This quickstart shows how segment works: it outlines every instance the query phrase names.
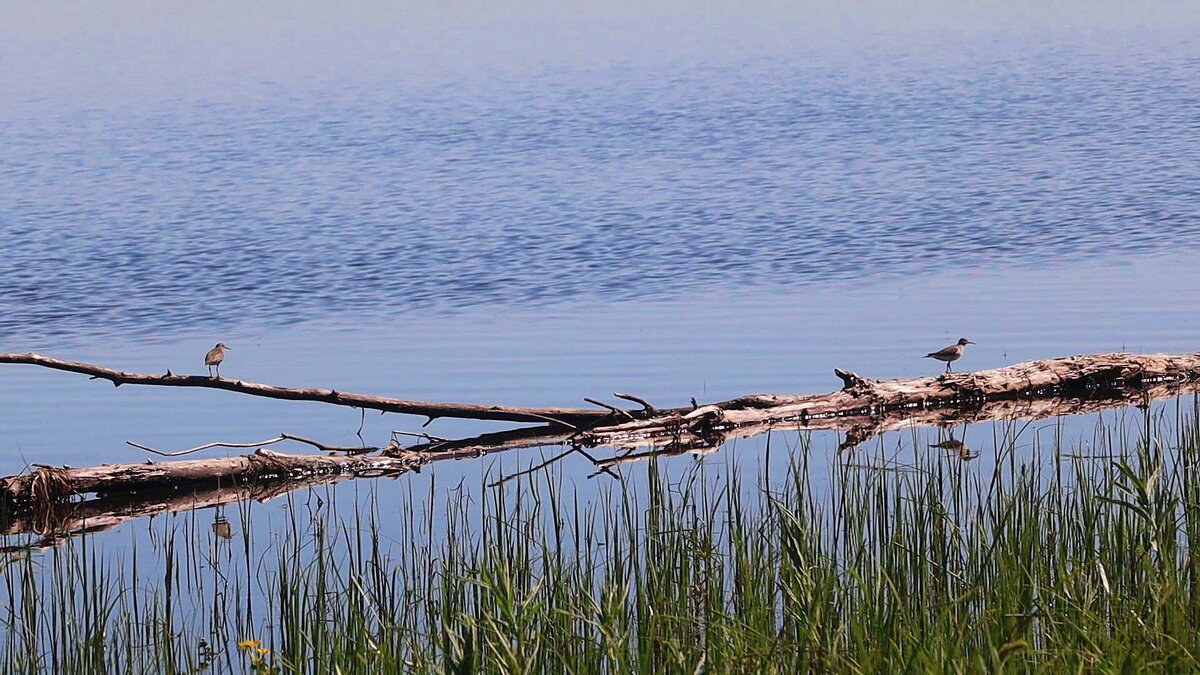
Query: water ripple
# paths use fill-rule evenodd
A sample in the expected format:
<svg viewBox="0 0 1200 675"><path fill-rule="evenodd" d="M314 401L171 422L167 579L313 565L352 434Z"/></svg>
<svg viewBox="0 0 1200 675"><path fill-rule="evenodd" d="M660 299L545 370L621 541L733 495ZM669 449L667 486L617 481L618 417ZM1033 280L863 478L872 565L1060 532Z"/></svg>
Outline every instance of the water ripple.
<svg viewBox="0 0 1200 675"><path fill-rule="evenodd" d="M1035 57L980 58L962 63L754 63L665 71L562 72L531 83L503 81L484 87L409 92L399 81L348 91L318 90L272 100L173 102L127 109L72 109L3 126L0 217L5 262L0 268L0 329L11 335L168 331L175 325L282 324L301 320L388 317L412 311L480 306L668 297L697 290L759 284L798 285L999 264L1043 264L1091 256L1111 263L1126 255L1169 251L1200 243L1200 139L1190 58L1109 59L1050 52Z"/></svg>

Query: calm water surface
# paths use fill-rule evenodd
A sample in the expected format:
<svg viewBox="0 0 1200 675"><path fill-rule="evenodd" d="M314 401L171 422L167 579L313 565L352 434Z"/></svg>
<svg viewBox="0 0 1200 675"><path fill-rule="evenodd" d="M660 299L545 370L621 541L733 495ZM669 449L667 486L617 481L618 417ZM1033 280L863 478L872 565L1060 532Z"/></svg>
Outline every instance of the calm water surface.
<svg viewBox="0 0 1200 675"><path fill-rule="evenodd" d="M204 351L219 339L233 346L222 374L249 380L440 400L578 406L582 397L632 390L664 406L756 393L832 390L834 366L881 378L936 373L920 355L966 334L979 343L962 363L972 369L1088 351L1195 351L1200 288L1194 252L1200 241L1200 111L1197 42L1169 33L1103 39L992 40L940 49L787 50L773 57L713 57L697 63L549 65L521 73L481 71L446 81L347 75L332 81L250 81L243 90L189 96L187 89L100 104L67 96L4 95L0 131L0 351L30 350L135 370L201 372ZM108 387L78 376L9 365L0 372L0 472L14 473L33 463L81 465L145 459L125 439L173 450L215 440L251 441L289 432L343 444L355 441L358 411L248 399L221 392ZM488 471L515 470L540 456L536 451L437 466L380 486L385 504L400 483L440 491ZM380 444L391 429L415 429L421 420L368 414L363 437ZM719 452L707 461L759 466L762 438ZM450 437L495 427L441 419L429 431ZM571 459L566 470L587 491L589 467ZM1096 420L1064 421L1069 433L1084 438ZM986 459L992 431L967 429ZM832 433L813 442L828 457L839 439Z"/></svg>

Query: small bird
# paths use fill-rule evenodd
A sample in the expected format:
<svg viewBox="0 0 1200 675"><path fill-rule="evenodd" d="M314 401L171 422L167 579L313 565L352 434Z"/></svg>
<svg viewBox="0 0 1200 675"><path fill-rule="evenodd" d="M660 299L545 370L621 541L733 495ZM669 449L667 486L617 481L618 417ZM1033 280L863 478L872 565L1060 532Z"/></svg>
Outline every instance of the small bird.
<svg viewBox="0 0 1200 675"><path fill-rule="evenodd" d="M207 352L204 361L209 368L210 377L212 377L214 366L216 369L216 378L219 379L219 365L223 362L225 355L224 350L230 348L222 342L218 342L212 349Z"/></svg>
<svg viewBox="0 0 1200 675"><path fill-rule="evenodd" d="M952 372L951 363L962 357L965 350L965 346L969 344L977 344L965 338L961 338L958 342L934 352L926 354L924 358L932 358L946 363L946 372Z"/></svg>

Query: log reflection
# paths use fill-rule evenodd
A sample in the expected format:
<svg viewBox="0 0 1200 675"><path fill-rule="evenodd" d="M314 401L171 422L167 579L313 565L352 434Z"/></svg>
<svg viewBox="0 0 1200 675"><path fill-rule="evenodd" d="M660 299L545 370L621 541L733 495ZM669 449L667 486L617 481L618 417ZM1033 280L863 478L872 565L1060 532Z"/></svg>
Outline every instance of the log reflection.
<svg viewBox="0 0 1200 675"><path fill-rule="evenodd" d="M0 534L33 536L33 540L0 551L51 548L74 536L108 530L130 520L173 512L214 508L247 500L266 502L293 491L362 477L397 476L438 461L474 458L509 450L553 446L567 449L561 456L578 453L590 459L599 473L655 457L668 457L689 453L706 455L731 440L750 438L772 431L838 431L845 434L839 450L847 451L886 432L913 427L953 427L983 422L1044 419L1061 416L1087 414L1129 405L1146 406L1153 401L1195 392L1196 385L1165 384L1144 388L1131 388L1094 395L987 401L971 407L891 410L875 413L798 421L753 423L726 429L682 423L664 426L668 434L607 436L602 429L565 432L557 425L545 425L454 440L436 440L404 448L393 446L376 455L348 457L289 455L262 450L246 457L211 461L247 460L250 465L265 464L276 468L270 473L224 474L219 482L196 480L173 486L158 486L147 489L92 492L90 499L65 499L48 488L63 472L121 472L146 465L116 465L77 470L43 467L30 474L3 479L7 499L0 517ZM952 437L930 445L968 459L975 457L966 446ZM588 449L612 448L612 455L598 458ZM313 470L309 459L320 460L319 470ZM229 530L213 531L226 539ZM26 490L15 499L14 488ZM160 467L183 462L156 464Z"/></svg>

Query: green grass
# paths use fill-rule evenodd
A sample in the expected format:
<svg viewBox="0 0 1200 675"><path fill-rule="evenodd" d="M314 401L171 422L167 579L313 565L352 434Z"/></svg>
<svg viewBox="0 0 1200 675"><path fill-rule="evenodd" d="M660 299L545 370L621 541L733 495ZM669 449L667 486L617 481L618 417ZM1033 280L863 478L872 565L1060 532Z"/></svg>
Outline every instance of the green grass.
<svg viewBox="0 0 1200 675"><path fill-rule="evenodd" d="M776 476L740 474L732 465L678 460L627 468L625 483L609 482L596 499L578 499L571 481L551 470L494 488L434 489L384 513L371 490L403 490L403 482L360 483L359 495L333 491L296 495L264 541L245 534L229 542L208 536L209 511L157 519L148 540L128 534L76 539L56 550L8 558L0 580L3 657L8 672L287 672L708 673L1069 671L1074 672L1183 672L1200 670L1198 568L1189 550L1200 535L1200 432L1191 398L1184 410L1115 414L1102 418L1088 443L1065 441L1052 423L1038 431L1018 423L998 426L984 458L970 464L901 434L850 455L818 459L802 433L773 437L774 453L790 438L792 467ZM259 640L268 654L236 646L245 639ZM318 497L358 501L358 508L315 501ZM247 505L232 520L257 517Z"/></svg>

